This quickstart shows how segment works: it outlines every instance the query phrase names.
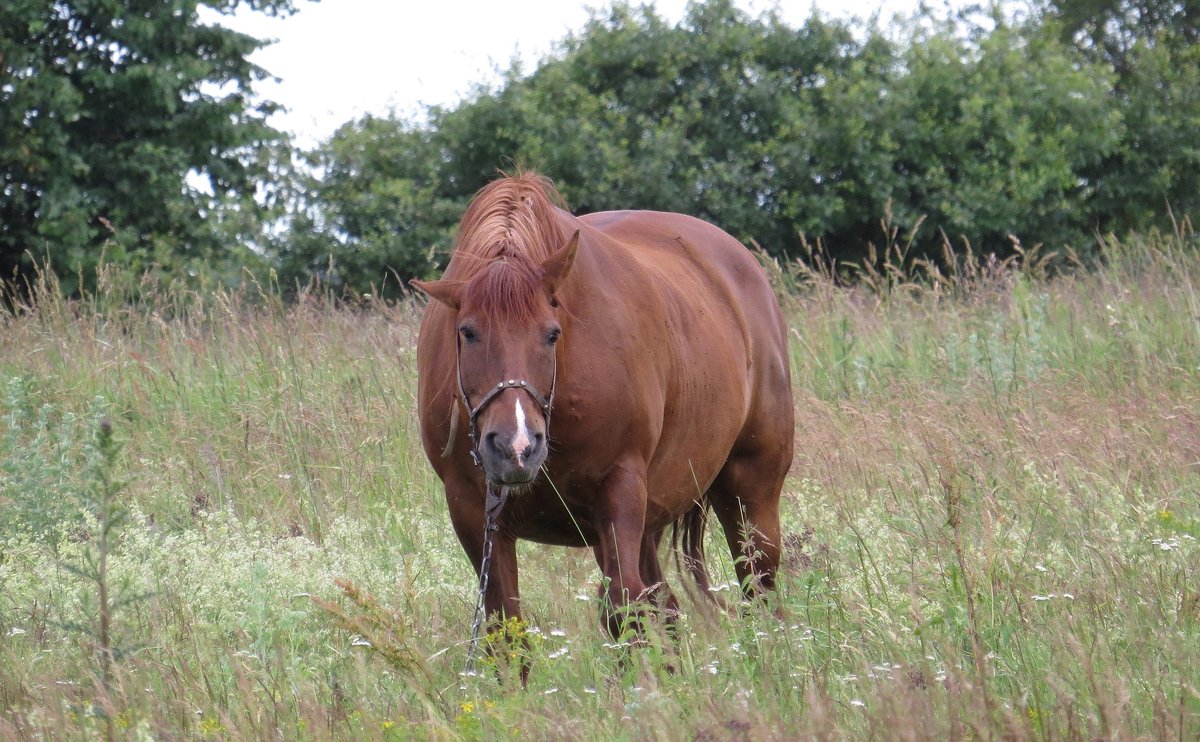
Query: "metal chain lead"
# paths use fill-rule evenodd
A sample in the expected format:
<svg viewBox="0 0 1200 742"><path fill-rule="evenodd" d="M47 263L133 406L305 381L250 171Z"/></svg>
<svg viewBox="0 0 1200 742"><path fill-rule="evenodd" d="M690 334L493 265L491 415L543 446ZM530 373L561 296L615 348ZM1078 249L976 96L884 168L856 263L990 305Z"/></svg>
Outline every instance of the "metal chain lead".
<svg viewBox="0 0 1200 742"><path fill-rule="evenodd" d="M468 676L476 675L475 662L479 641L479 637L485 617L484 610L485 597L489 582L491 559L494 533L498 528L498 517L509 495L509 487L502 486L498 495L493 485L489 482L487 486L487 493L485 503L485 517L483 555L481 563L479 592L474 613L472 632L464 674Z"/></svg>

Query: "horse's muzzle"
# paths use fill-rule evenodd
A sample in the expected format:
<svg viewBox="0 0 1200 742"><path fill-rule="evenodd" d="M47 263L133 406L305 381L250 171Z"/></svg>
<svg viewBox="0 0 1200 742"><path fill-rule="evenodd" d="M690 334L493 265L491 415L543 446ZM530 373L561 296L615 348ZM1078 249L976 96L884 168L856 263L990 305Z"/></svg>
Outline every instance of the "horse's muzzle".
<svg viewBox="0 0 1200 742"><path fill-rule="evenodd" d="M482 463L488 478L497 484L514 487L519 487L532 483L546 458L548 450L543 432L534 433L531 437L514 440L517 436L494 431L484 434L480 448Z"/></svg>

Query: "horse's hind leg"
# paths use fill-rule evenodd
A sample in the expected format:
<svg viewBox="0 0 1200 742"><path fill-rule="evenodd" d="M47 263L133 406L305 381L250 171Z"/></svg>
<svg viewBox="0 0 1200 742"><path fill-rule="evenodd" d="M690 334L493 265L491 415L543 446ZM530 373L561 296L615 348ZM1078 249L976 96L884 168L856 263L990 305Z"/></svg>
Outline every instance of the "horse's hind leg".
<svg viewBox="0 0 1200 742"><path fill-rule="evenodd" d="M735 449L708 490L709 500L725 534L735 565L735 570L746 598L754 598L775 587L775 577L781 554L781 534L779 514L780 495L791 457L790 432L786 443L768 448Z"/></svg>
<svg viewBox="0 0 1200 742"><path fill-rule="evenodd" d="M668 623L672 623L678 615L679 604L665 579L658 554L658 549L664 534L663 529L653 533L648 532L643 535L640 557L639 571L648 593L645 597L663 612L663 617Z"/></svg>

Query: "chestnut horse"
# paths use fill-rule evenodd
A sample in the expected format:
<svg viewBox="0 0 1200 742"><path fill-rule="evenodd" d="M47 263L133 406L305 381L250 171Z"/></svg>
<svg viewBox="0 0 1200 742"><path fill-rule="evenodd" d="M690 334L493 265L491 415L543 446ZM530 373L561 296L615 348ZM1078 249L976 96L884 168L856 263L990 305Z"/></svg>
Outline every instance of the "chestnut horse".
<svg viewBox="0 0 1200 742"><path fill-rule="evenodd" d="M658 550L669 525L682 537L683 560L704 595L709 595L703 552L704 521L710 507L721 523L747 598L773 587L780 556L779 498L793 452L793 411L786 332L781 310L761 266L736 238L699 219L673 213L625 211L572 216L547 178L529 173L495 180L477 194L462 218L452 256L442 280L412 284L430 297L418 340L419 411L423 448L444 486L453 528L478 574L486 561L484 612L490 619L520 617L516 539L592 549L603 575L604 621L615 637L621 630L620 614L630 601L652 601L672 615L679 605L664 581ZM490 545L485 538L485 507L498 514ZM507 503L491 503L489 487L513 492Z"/></svg>

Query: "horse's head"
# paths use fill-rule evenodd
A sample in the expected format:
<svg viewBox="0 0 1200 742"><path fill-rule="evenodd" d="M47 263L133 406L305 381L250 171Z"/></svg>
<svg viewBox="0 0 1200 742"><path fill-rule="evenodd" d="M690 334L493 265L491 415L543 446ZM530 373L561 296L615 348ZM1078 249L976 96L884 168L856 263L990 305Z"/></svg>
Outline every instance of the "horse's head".
<svg viewBox="0 0 1200 742"><path fill-rule="evenodd" d="M457 338L457 385L471 425L473 452L491 482L517 488L532 483L548 454L548 436L552 402L557 380L557 345L562 333L557 292L573 264L578 244L578 231L567 243L539 264L522 254L506 251L465 280L413 281L413 285L452 310Z"/></svg>

